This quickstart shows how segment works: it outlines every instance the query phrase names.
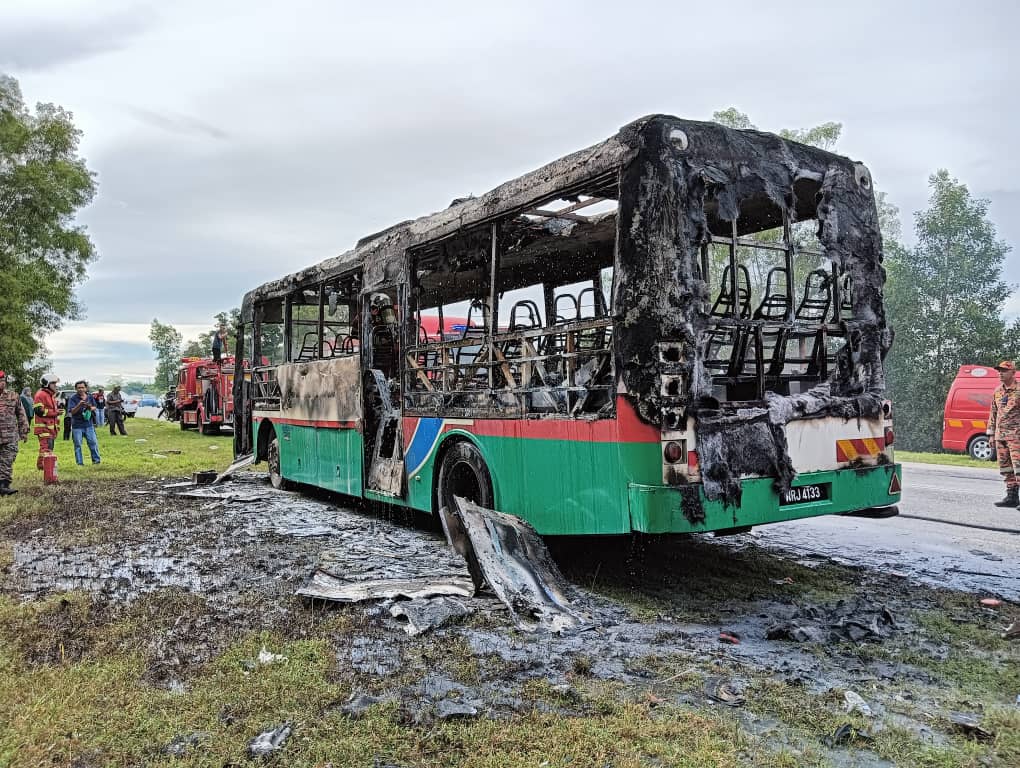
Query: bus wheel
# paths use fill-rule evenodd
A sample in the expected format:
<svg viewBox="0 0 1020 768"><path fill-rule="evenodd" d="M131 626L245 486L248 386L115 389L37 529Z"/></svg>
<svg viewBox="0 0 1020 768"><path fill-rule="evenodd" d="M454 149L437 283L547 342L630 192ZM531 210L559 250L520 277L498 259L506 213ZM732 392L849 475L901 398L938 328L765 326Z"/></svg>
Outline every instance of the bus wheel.
<svg viewBox="0 0 1020 768"><path fill-rule="evenodd" d="M969 442L967 450L969 455L976 460L991 460L995 458L994 450L990 441L986 435L978 435Z"/></svg>
<svg viewBox="0 0 1020 768"><path fill-rule="evenodd" d="M458 496L471 501L484 508L492 509L493 503L493 494L490 476L484 460L476 447L471 442L459 441L445 453L439 469L437 492L439 508L455 509L454 497Z"/></svg>
<svg viewBox="0 0 1020 768"><path fill-rule="evenodd" d="M268 463L270 480L273 487L280 490L287 490L292 484L282 476L280 464L280 452L278 439L274 437L270 443L268 449L268 455L267 459Z"/></svg>

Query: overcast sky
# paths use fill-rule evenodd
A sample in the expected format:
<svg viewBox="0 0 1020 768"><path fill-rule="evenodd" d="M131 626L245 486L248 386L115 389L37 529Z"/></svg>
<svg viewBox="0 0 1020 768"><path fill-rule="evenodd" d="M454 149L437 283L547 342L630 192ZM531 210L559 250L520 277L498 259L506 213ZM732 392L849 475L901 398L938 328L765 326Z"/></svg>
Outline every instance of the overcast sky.
<svg viewBox="0 0 1020 768"><path fill-rule="evenodd" d="M238 305L245 290L348 249L362 235L444 207L454 198L477 193L608 136L638 116L658 112L705 120L717 109L736 105L765 130L806 127L834 119L845 126L837 151L865 162L900 213L909 240L914 212L926 204L928 174L942 166L986 199L1001 238L1020 245L1017 56L1013 51L1020 13L1013 2L856 2L834 11L812 2L532 3L364 3L177 0L173 2L2 0L0 4L0 69L19 79L27 103L54 102L72 111L83 133L82 152L98 175L99 196L81 216L101 254L80 294L88 318L47 339L56 373L65 379L151 376L154 366L146 332L153 316L177 326L188 337L211 326L214 313ZM1009 255L1005 277L1020 284L1020 251ZM1020 313L1020 296L1013 294L1006 311Z"/></svg>

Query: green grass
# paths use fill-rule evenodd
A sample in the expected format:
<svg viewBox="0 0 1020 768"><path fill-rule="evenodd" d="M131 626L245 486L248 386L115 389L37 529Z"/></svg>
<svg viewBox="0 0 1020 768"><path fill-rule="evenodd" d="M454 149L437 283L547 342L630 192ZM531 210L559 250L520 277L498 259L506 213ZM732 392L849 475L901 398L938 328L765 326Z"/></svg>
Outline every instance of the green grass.
<svg viewBox="0 0 1020 768"><path fill-rule="evenodd" d="M897 461L970 467L985 469L995 469L998 465L993 461L981 461L970 458L968 454L915 452L902 450L896 450L895 457Z"/></svg>
<svg viewBox="0 0 1020 768"><path fill-rule="evenodd" d="M58 474L61 481L104 479L143 478L190 475L194 471L206 469L224 470L232 461L232 439L231 435L203 436L195 430L182 431L177 424L145 418L126 419L127 436L111 436L105 426L96 431L102 462L92 466L86 444L82 446L84 466L79 467L75 463L72 440L56 439L55 449L58 459ZM14 467L12 487L23 490L42 487L42 472L36 469L39 441L31 434L28 443L21 443ZM0 510L10 501L0 501Z"/></svg>

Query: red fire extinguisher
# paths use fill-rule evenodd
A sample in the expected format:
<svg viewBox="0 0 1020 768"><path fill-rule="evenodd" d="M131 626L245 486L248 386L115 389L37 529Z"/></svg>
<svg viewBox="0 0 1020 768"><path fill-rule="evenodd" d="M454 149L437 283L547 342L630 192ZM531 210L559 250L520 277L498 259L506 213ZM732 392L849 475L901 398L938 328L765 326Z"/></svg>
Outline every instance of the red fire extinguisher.
<svg viewBox="0 0 1020 768"><path fill-rule="evenodd" d="M43 465L43 476L44 484L54 484L58 483L57 470L57 457L51 454L43 457L42 461Z"/></svg>

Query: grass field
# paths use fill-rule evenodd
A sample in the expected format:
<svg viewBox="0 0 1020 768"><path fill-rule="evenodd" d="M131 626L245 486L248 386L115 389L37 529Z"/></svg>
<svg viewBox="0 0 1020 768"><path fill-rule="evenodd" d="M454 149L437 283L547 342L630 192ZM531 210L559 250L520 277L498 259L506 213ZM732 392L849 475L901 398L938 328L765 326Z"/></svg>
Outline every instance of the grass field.
<svg viewBox="0 0 1020 768"><path fill-rule="evenodd" d="M96 431L102 463L92 466L87 446L83 441L82 450L85 466L76 466L72 441L58 438L54 447L58 458L58 475L61 480L99 479L118 479L127 477L178 476L205 469L225 469L232 461L232 437L228 434L217 436L203 436L195 430L181 431L178 424L143 418L126 419L127 435L112 437L106 425ZM37 469L38 440L30 433L28 443L20 443L19 455L15 461L12 488L25 489L42 486L42 472Z"/></svg>
<svg viewBox="0 0 1020 768"><path fill-rule="evenodd" d="M967 454L914 452L902 450L895 450L896 461L960 466L987 469L994 469L998 465L993 461L981 461L970 458Z"/></svg>

